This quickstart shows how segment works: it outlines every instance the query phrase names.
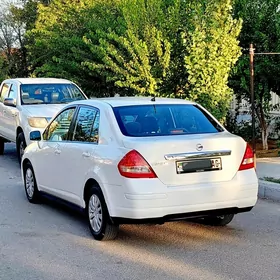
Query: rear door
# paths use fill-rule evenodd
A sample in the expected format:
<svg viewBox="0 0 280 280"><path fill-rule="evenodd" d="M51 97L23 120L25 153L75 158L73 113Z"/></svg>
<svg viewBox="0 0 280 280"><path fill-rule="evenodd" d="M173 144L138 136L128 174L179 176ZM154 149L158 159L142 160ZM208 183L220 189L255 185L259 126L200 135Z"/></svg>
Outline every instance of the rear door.
<svg viewBox="0 0 280 280"><path fill-rule="evenodd" d="M71 133L71 141L65 143L63 150L62 159L65 164L61 166L61 178L72 178L67 180L67 184L61 184L62 191L66 193L68 197L67 199L73 203L81 205L81 201L80 200L82 191L84 186L87 173L92 171L95 167L96 156L95 155L95 151L97 147L99 138L99 127L100 113L99 109L91 106L80 106L78 110L77 116L73 125L73 130ZM68 167L71 166L71 169Z"/></svg>

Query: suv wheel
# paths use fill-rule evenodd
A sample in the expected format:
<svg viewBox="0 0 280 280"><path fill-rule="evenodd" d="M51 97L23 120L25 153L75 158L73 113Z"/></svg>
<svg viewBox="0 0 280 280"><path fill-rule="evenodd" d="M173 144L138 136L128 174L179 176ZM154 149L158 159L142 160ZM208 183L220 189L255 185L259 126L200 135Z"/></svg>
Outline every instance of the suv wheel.
<svg viewBox="0 0 280 280"><path fill-rule="evenodd" d="M89 227L91 232L93 236L96 240L111 240L116 238L119 230L119 225L113 224L110 218L104 197L101 190L98 186L91 187L87 201L87 214Z"/></svg>
<svg viewBox="0 0 280 280"><path fill-rule="evenodd" d="M0 155L3 155L4 153L4 147L5 143L4 145L4 139L0 138Z"/></svg>
<svg viewBox="0 0 280 280"><path fill-rule="evenodd" d="M21 164L22 157L24 153L24 151L26 147L26 143L25 138L23 132L22 132L18 134L16 145L17 149L17 153L19 164Z"/></svg>

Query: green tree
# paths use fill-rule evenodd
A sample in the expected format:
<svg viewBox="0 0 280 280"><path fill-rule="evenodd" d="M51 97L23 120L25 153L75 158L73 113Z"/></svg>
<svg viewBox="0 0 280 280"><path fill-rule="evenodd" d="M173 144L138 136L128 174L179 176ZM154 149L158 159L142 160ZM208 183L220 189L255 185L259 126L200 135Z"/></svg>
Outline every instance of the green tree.
<svg viewBox="0 0 280 280"><path fill-rule="evenodd" d="M120 29L106 28L99 29L97 25L96 32L91 32L85 35L85 41L94 55L101 59L97 61L88 61L84 63L91 71L96 71L101 75L105 76L106 81L113 82L118 87L131 89L136 93L143 95L161 95L164 91L166 78L170 69L171 47L171 41L168 37L169 28L168 24L174 21L175 13L170 12L179 1L169 1L168 5L162 0L123 0L118 8L121 17L120 24L124 27Z"/></svg>
<svg viewBox="0 0 280 280"><path fill-rule="evenodd" d="M249 50L249 44L253 43L257 52L280 52L280 12L279 14L280 0L274 0L265 1L257 0L235 0L235 6L234 13L243 19L243 27L239 38L243 53L236 66L233 70L233 74L230 83L238 99L244 99L250 102L250 85L249 58L248 54ZM256 116L261 130L263 146L263 149L268 149L267 141L269 134L269 130L273 120L269 113L272 109L270 104L272 91L280 94L279 90L280 86L279 76L280 66L280 57L268 55L264 56L257 55L254 57L255 73L254 79L255 83L254 89L256 100Z"/></svg>
<svg viewBox="0 0 280 280"><path fill-rule="evenodd" d="M116 93L128 95L136 94L175 97L191 99L199 102L206 107L220 119L224 119L231 96L231 92L227 84L230 69L236 61L240 53L236 38L240 30L241 22L232 18L231 0L206 0L198 2L179 0L85 0L80 1L60 0L54 0L47 6L40 4L38 8L38 18L34 29L28 33L29 38L34 38L34 44L29 45L29 51L32 63L35 67L34 74L38 76L54 76L70 78L82 86L90 94L97 96L112 95Z"/></svg>
<svg viewBox="0 0 280 280"><path fill-rule="evenodd" d="M41 4L38 5L38 18L34 29L28 32L28 36L34 43L29 45L28 48L34 69L33 74L37 76L51 76L67 78L72 80L82 86L88 95L100 96L108 94L112 87L110 83L105 83L104 78L89 70L83 63L86 61L94 61L99 58L94 56L83 39L84 35L89 32L94 32L97 26L101 27L102 25L107 26L117 27L116 14L117 10L115 8L117 1L92 1L88 0L80 1L76 1L66 0L68 1L53 0L48 6Z"/></svg>
<svg viewBox="0 0 280 280"><path fill-rule="evenodd" d="M241 53L237 38L241 29L242 20L234 19L232 15L232 8L230 0L224 0L212 1L206 0L204 1L191 1L187 6L187 15L189 23L186 32L186 45L185 66L187 70L188 78L186 86L187 90L190 94L190 98L202 104L207 108L219 119L224 121L226 116L233 93L228 84L228 78L231 70Z"/></svg>

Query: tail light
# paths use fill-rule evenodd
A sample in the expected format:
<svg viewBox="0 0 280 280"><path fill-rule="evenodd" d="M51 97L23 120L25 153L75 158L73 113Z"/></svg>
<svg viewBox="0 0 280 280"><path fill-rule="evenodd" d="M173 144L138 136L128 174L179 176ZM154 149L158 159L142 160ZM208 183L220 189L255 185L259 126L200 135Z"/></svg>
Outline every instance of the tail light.
<svg viewBox="0 0 280 280"><path fill-rule="evenodd" d="M241 170L245 170L250 169L255 167L254 156L254 154L250 146L248 145L250 144L247 144L245 152L243 159L239 168L239 172Z"/></svg>
<svg viewBox="0 0 280 280"><path fill-rule="evenodd" d="M118 169L121 175L128 178L157 178L157 177L153 170L144 158L136 150L132 150L125 155L119 163L118 165Z"/></svg>

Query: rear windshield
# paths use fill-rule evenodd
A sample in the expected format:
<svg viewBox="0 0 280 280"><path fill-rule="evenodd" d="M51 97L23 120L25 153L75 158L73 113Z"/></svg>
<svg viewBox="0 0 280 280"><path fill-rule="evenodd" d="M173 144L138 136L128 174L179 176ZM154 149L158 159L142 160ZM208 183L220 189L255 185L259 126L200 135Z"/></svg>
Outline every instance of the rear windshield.
<svg viewBox="0 0 280 280"><path fill-rule="evenodd" d="M125 106L113 108L116 118L122 133L126 136L138 137L151 136L181 135L188 134L196 134L215 133L223 131L223 128L216 122L204 111L197 106L190 104L171 104L169 105L147 105Z"/></svg>

